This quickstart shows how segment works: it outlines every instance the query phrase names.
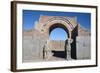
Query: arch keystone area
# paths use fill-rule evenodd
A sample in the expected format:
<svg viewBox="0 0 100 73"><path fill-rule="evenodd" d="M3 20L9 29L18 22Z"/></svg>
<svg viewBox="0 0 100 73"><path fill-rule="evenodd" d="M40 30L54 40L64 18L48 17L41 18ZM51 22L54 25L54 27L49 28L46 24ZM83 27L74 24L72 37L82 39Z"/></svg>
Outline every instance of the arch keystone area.
<svg viewBox="0 0 100 73"><path fill-rule="evenodd" d="M55 25L56 26L55 24L59 24L62 28L64 26L67 30L70 37L71 37L71 33L73 30L77 25L76 21L77 23L76 18L77 17L69 18L68 16L68 18L64 16L45 16L41 15L37 26L36 25L36 29L40 31L41 33L45 32L43 33L49 36L49 29L50 27ZM57 27L59 27L58 25ZM38 29L39 28L41 29ZM41 31L42 30L44 31Z"/></svg>

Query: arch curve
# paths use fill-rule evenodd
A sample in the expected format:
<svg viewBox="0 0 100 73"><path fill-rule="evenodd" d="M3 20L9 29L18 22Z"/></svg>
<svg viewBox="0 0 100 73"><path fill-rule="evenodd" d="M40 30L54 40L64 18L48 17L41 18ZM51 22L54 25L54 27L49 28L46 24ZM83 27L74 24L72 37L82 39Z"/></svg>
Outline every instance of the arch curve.
<svg viewBox="0 0 100 73"><path fill-rule="evenodd" d="M49 33L46 35L50 36L49 35L52 29L53 30L55 28L60 27L58 28L62 28L68 33L68 37L71 38L71 32L74 28L75 27L71 26L72 25L68 23L63 20L59 19L57 19L50 21L46 22L46 24L44 28L46 32L47 33Z"/></svg>
<svg viewBox="0 0 100 73"><path fill-rule="evenodd" d="M45 25L43 26L49 26L47 25L51 26L49 25L53 26L51 25L58 23L63 25L69 30L67 31L71 31L75 28L74 27L67 18L63 17L55 17L51 18L43 24Z"/></svg>
<svg viewBox="0 0 100 73"><path fill-rule="evenodd" d="M45 36L46 35L48 38L49 36L49 35L52 29L56 28L57 27L63 28L67 33L69 38L71 38L71 35L73 34L71 34L73 30L76 26L78 24L72 24L76 22L75 19L76 18L72 18L68 19L70 18L63 16L41 16L39 20L39 22L37 26L36 25L36 29L40 31L42 34L43 32Z"/></svg>
<svg viewBox="0 0 100 73"><path fill-rule="evenodd" d="M53 29L54 30L56 28L62 28L64 31L65 29L66 35L67 33L69 38L69 34L68 30L65 25L58 23L54 24L53 25L49 27L49 36Z"/></svg>

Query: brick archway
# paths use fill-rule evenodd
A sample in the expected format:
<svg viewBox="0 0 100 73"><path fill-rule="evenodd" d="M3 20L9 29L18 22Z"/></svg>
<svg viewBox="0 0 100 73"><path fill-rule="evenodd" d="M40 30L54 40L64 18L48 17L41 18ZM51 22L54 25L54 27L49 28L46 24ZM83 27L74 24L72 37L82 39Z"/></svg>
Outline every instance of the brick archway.
<svg viewBox="0 0 100 73"><path fill-rule="evenodd" d="M40 16L39 22L37 26L36 25L36 29L37 29L42 33L44 33L47 37L48 39L50 31L55 27L60 27L64 29L68 34L68 37L71 38L72 37L72 33L73 29L77 26L76 19L74 18L69 19L69 18L61 16ZM38 29L39 28L41 29Z"/></svg>
<svg viewBox="0 0 100 73"><path fill-rule="evenodd" d="M43 35L47 35L45 37L46 42L49 38L49 35L52 30L58 27L59 27L65 30L68 35L68 39L72 40L70 39L74 39L72 37L72 35L73 37L72 32L77 25L76 20L75 18L69 18L62 16L40 16L39 22L37 26L37 28ZM71 55L68 55L68 57L67 56L65 56L67 60L68 59L70 58L68 58L70 56L71 57ZM65 48L65 52L68 52L66 49L67 45ZM67 43L70 44L71 47L71 43ZM71 51L69 52L71 53ZM67 54L69 53L65 53ZM40 28L40 29L39 30L39 28ZM67 42L67 39L66 40ZM75 45L75 42L74 43ZM71 49L71 48L70 47L70 49Z"/></svg>

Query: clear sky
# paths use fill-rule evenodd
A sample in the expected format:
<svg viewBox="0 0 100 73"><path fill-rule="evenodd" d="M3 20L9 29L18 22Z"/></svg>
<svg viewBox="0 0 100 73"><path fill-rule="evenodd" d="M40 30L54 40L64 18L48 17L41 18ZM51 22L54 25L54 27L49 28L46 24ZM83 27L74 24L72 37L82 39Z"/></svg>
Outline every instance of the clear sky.
<svg viewBox="0 0 100 73"><path fill-rule="evenodd" d="M28 30L34 28L35 22L39 20L40 15L56 16L62 16L73 17L77 17L77 22L79 23L84 27L89 30L91 29L91 14L89 13L82 13L68 12L60 12L46 11L42 11L28 10L23 10L23 28L24 30ZM57 28L53 30L50 35L51 39L56 40L60 40L58 39L62 40L66 40L64 39L68 36L66 36L66 32L62 29L61 28Z"/></svg>
<svg viewBox="0 0 100 73"><path fill-rule="evenodd" d="M50 39L55 40L66 40L68 38L68 34L66 33L64 29L60 28L56 28L51 32L50 37Z"/></svg>

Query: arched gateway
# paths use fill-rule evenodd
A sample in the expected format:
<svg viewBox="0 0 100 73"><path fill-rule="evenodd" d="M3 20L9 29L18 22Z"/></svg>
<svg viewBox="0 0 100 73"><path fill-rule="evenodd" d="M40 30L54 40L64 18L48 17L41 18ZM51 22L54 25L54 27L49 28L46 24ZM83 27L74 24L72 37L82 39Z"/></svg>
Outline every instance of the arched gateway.
<svg viewBox="0 0 100 73"><path fill-rule="evenodd" d="M75 17L71 18L67 17L69 18L62 16L41 16L39 20L38 25L36 25L35 29L39 31L44 35L47 35L43 37L47 38L45 39L48 40L49 39L49 35L53 29L57 28L57 27L61 28L65 30L67 34L66 35L68 34L68 41L66 37L67 44L65 41L65 47L66 45L65 49L66 53L66 59L71 59L71 48L72 40L74 40L76 36L73 38L72 36L73 34L72 33L75 28L76 26L77 28L76 18ZM41 29L38 29L39 28ZM74 44L75 46L75 43Z"/></svg>
<svg viewBox="0 0 100 73"><path fill-rule="evenodd" d="M88 50L86 49L90 50L90 41L88 42L86 41L90 39L89 35L90 36L91 35L90 32L83 28L82 28L80 24L78 24L77 19L76 17L72 17L58 16L47 16L41 15L34 28L28 31L23 31L23 62L36 60L38 59L42 59L42 61L45 57L45 55L48 55L50 57L52 55L51 50L49 46L49 41L50 43L49 38L50 34L52 31L54 29L58 27L59 28L61 28L65 30L67 34L66 35L68 34L68 38L65 43L65 50L66 54L65 55L67 60L69 60L73 58L74 59L85 59L90 58L90 51L88 51L88 53L84 55L81 53L85 53L86 52L81 50ZM57 46L59 45L54 45Z"/></svg>

